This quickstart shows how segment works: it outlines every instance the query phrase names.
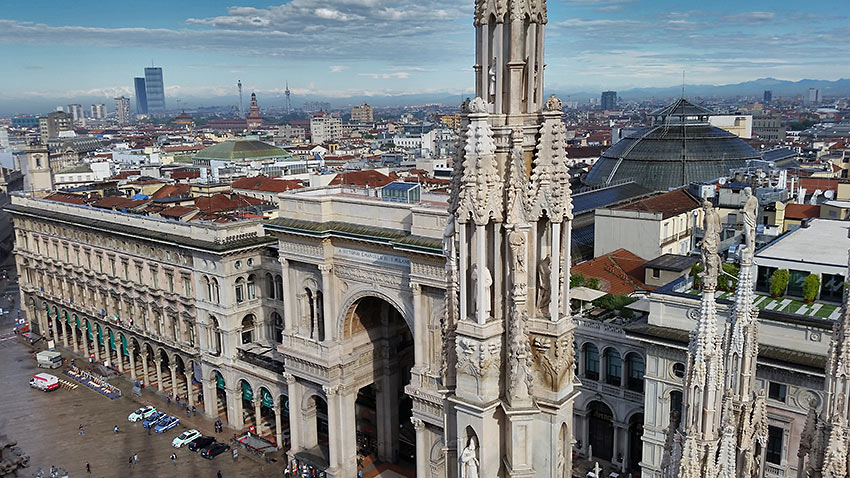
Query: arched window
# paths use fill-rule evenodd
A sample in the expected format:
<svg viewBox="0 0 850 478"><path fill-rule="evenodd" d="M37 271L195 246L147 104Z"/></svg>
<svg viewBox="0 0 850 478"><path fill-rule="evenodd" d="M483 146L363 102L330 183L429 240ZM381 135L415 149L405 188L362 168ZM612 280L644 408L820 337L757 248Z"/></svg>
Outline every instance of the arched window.
<svg viewBox="0 0 850 478"><path fill-rule="evenodd" d="M255 285L255 276L256 275L252 274L248 276L247 283L247 300L251 300L256 298Z"/></svg>
<svg viewBox="0 0 850 478"><path fill-rule="evenodd" d="M271 316L272 320L273 334L274 339L276 343L282 343L283 339L284 323L281 315L274 311Z"/></svg>
<svg viewBox="0 0 850 478"><path fill-rule="evenodd" d="M271 299L276 297L275 295L274 280L273 276L269 273L265 273L265 281L267 289L266 290L266 296Z"/></svg>
<svg viewBox="0 0 850 478"><path fill-rule="evenodd" d="M316 314L318 318L317 323L317 336L319 341L324 341L325 339L324 321L323 306L323 293L320 291L316 291Z"/></svg>
<svg viewBox="0 0 850 478"><path fill-rule="evenodd" d="M315 309L314 296L312 290L306 287L305 292L305 298L307 303L306 312L306 317L308 321L308 328L310 332L310 338L315 338Z"/></svg>
<svg viewBox="0 0 850 478"><path fill-rule="evenodd" d="M631 353L627 355L626 363L627 369L627 387L629 390L642 393L644 390L644 381L645 365L643 357L636 353Z"/></svg>
<svg viewBox="0 0 850 478"><path fill-rule="evenodd" d="M284 297L283 294L283 281L281 275L276 275L274 279L275 298L282 301Z"/></svg>
<svg viewBox="0 0 850 478"><path fill-rule="evenodd" d="M219 284L217 280L218 279L213 278L211 282L212 286L212 301L217 304L221 303L220 302L220 291Z"/></svg>
<svg viewBox="0 0 850 478"><path fill-rule="evenodd" d="M219 328L219 324L216 318L210 315L210 322L211 326L209 330L211 331L212 337L210 337L210 347L213 353L217 355L222 353L222 341L221 332Z"/></svg>
<svg viewBox="0 0 850 478"><path fill-rule="evenodd" d="M255 325L255 318L253 314L249 314L244 317L242 321L241 332L241 338L242 344L247 344L253 342L253 336Z"/></svg>
<svg viewBox="0 0 850 478"><path fill-rule="evenodd" d="M239 303L243 302L245 300L244 295L244 282L245 282L243 278L240 277L236 279L235 286L235 294L236 302Z"/></svg>
<svg viewBox="0 0 850 478"><path fill-rule="evenodd" d="M671 391L670 394L670 421L678 426L680 421L683 408L683 395L681 391Z"/></svg>
<svg viewBox="0 0 850 478"><path fill-rule="evenodd" d="M213 298L212 289L210 281L208 277L205 276L203 277L204 289L206 293L206 299L212 302Z"/></svg>
<svg viewBox="0 0 850 478"><path fill-rule="evenodd" d="M599 353L597 347L594 345L589 343L584 345L584 353L585 377L592 380L599 380L600 367L599 358Z"/></svg>
<svg viewBox="0 0 850 478"><path fill-rule="evenodd" d="M622 377L622 361L619 352L613 348L609 348L605 350L606 374L606 384L617 386L621 385Z"/></svg>

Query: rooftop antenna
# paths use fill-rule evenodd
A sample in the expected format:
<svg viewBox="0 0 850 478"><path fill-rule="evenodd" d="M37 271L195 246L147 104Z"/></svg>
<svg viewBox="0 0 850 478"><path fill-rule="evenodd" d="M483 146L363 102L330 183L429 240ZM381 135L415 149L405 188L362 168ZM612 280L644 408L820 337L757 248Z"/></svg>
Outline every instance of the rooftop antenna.
<svg viewBox="0 0 850 478"><path fill-rule="evenodd" d="M683 68L682 79L682 91L681 98L684 99L685 97L685 71Z"/></svg>
<svg viewBox="0 0 850 478"><path fill-rule="evenodd" d="M241 80L238 80L237 87L238 87L239 95L239 113L240 117L244 117L244 111L243 98L242 85Z"/></svg>

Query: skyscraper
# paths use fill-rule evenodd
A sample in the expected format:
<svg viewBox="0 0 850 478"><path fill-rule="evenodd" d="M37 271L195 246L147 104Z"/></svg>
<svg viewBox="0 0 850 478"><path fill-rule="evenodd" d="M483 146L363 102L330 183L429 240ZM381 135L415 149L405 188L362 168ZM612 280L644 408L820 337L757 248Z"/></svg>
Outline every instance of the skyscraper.
<svg viewBox="0 0 850 478"><path fill-rule="evenodd" d="M68 104L67 107L67 111L72 117L73 122L79 121L83 119L83 110L81 104Z"/></svg>
<svg viewBox="0 0 850 478"><path fill-rule="evenodd" d="M616 109L617 99L617 95L616 91L603 91L601 98L601 110L612 110Z"/></svg>
<svg viewBox="0 0 850 478"><path fill-rule="evenodd" d="M90 117L94 119L104 119L107 114L107 109L105 104L92 104L90 107Z"/></svg>
<svg viewBox="0 0 850 478"><path fill-rule="evenodd" d="M145 88L147 99L148 112L160 112L165 110L166 106L162 68L156 67L147 67L145 70Z"/></svg>
<svg viewBox="0 0 850 478"><path fill-rule="evenodd" d="M130 119L130 99L124 96L114 98L116 107L116 114L119 124L125 124L129 123Z"/></svg>
<svg viewBox="0 0 850 478"><path fill-rule="evenodd" d="M772 91L770 90L765 90L763 94L763 102L766 104L771 102L772 100Z"/></svg>
<svg viewBox="0 0 850 478"><path fill-rule="evenodd" d="M811 104L815 104L820 103L820 94L819 89L815 88L809 88L808 90L807 103Z"/></svg>
<svg viewBox="0 0 850 478"><path fill-rule="evenodd" d="M146 85L145 78L141 77L135 77L134 81L136 104L136 110L137 114L148 114L148 105L146 89Z"/></svg>

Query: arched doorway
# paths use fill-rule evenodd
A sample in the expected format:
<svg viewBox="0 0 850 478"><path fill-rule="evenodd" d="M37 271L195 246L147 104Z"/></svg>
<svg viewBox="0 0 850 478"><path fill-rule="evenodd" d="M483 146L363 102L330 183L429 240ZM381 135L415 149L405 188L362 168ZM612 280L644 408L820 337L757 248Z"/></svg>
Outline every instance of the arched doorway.
<svg viewBox="0 0 850 478"><path fill-rule="evenodd" d="M267 388L261 386L259 390L260 400L260 416L256 431L258 435L260 435L270 441L276 441L275 437L277 432L274 407L274 398Z"/></svg>
<svg viewBox="0 0 850 478"><path fill-rule="evenodd" d="M250 384L245 379L239 381L239 387L242 409L242 420L245 427L253 426L257 426L253 401L254 399L254 391Z"/></svg>
<svg viewBox="0 0 850 478"><path fill-rule="evenodd" d="M628 448L629 452L628 463L625 464L627 471L637 474L641 473L639 464L642 458L642 441L644 417L642 413L637 413L632 416L629 422L628 441L629 439Z"/></svg>
<svg viewBox="0 0 850 478"><path fill-rule="evenodd" d="M589 439L592 450L593 457L610 462L613 456L614 439L613 414L611 410L605 403L598 401L589 402L588 409L588 413Z"/></svg>
<svg viewBox="0 0 850 478"><path fill-rule="evenodd" d="M410 381L410 371L414 363L414 343L412 333L402 314L390 303L378 297L367 296L357 300L349 309L345 320L343 334L344 340L352 344L352 353L371 352L374 359L372 366L372 384L361 388L355 402L355 421L358 449L367 454L373 454L383 461L415 467L416 434L410 419L412 415L412 400L403 390Z"/></svg>

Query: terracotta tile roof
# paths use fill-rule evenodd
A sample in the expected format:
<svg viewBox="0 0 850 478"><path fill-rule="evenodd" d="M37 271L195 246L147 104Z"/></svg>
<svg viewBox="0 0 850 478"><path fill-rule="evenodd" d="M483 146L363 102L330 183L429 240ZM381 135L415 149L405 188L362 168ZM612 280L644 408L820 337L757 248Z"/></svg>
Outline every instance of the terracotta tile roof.
<svg viewBox="0 0 850 478"><path fill-rule="evenodd" d="M87 203L84 197L79 195L58 192L48 195L43 199L59 202L81 205L86 205Z"/></svg>
<svg viewBox="0 0 850 478"><path fill-rule="evenodd" d="M167 218L173 218L178 219L186 215L198 210L197 208L184 206L175 206L173 207L167 208L160 212L160 215Z"/></svg>
<svg viewBox="0 0 850 478"><path fill-rule="evenodd" d="M362 171L356 171L340 173L328 184L331 185L348 185L361 186L380 187L390 183L393 180L388 176L383 174L375 170L364 170Z"/></svg>
<svg viewBox="0 0 850 478"><path fill-rule="evenodd" d="M835 179L817 178L800 178L799 186L806 189L809 194L819 189L823 191L830 190L837 191L839 180Z"/></svg>
<svg viewBox="0 0 850 478"><path fill-rule="evenodd" d="M110 196L99 200L91 204L94 207L109 209L134 209L145 204L150 201L138 199L133 199L121 196Z"/></svg>
<svg viewBox="0 0 850 478"><path fill-rule="evenodd" d="M820 213L820 205L796 204L786 204L784 215L786 219L802 219L819 217Z"/></svg>
<svg viewBox="0 0 850 478"><path fill-rule="evenodd" d="M199 178L200 176L200 170L188 170L186 171L175 171L170 174L171 179L177 180Z"/></svg>
<svg viewBox="0 0 850 478"><path fill-rule="evenodd" d="M159 199L184 196L189 196L191 189L191 185L187 184L170 184L162 187L151 195L151 199Z"/></svg>
<svg viewBox="0 0 850 478"><path fill-rule="evenodd" d="M643 212L661 213L663 220L701 207L699 201L688 193L685 189L678 189L665 193L658 194L647 198L637 200L616 208L618 210L627 210Z"/></svg>
<svg viewBox="0 0 850 478"><path fill-rule="evenodd" d="M231 185L231 189L243 189L277 193L295 189L304 188L299 181L291 180L275 179L264 176L251 177L241 178L235 181Z"/></svg>
<svg viewBox="0 0 850 478"><path fill-rule="evenodd" d="M181 152L198 151L202 150L207 147L203 145L175 145L173 146L165 146L162 148L164 152Z"/></svg>
<svg viewBox="0 0 850 478"><path fill-rule="evenodd" d="M216 194L210 197L195 198L194 206L205 213L210 213L232 211L245 207L266 204L262 200L238 194L234 194L232 198L222 194Z"/></svg>
<svg viewBox="0 0 850 478"><path fill-rule="evenodd" d="M610 253L584 262L572 267L571 272L575 274L581 274L588 278L597 278L603 291L613 294L627 295L639 290L648 290L653 289L643 283L645 271L645 260L625 249L619 249Z"/></svg>

